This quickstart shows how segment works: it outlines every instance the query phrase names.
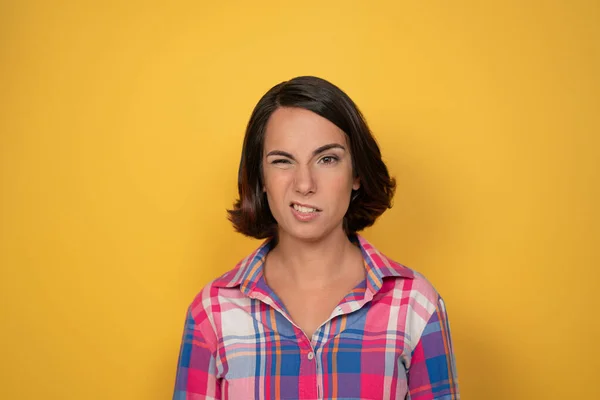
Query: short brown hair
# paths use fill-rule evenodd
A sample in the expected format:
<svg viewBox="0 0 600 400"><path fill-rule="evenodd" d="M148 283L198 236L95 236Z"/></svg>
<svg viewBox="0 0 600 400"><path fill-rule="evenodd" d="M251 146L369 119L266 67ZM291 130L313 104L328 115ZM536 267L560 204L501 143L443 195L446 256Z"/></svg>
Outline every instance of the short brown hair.
<svg viewBox="0 0 600 400"><path fill-rule="evenodd" d="M372 225L375 221L387 208L391 208L396 185L381 157L381 152L361 112L352 100L338 87L323 79L310 76L302 76L280 83L269 90L258 102L252 113L246 129L238 175L238 185L239 197L232 210L228 210L229 218L237 232L259 239L277 236L277 224L271 212L263 189L262 162L266 125L273 112L280 107L297 107L311 111L332 122L346 134L349 143L354 176L360 178L360 188L352 193L352 200L345 215L343 225L346 234L352 234Z"/></svg>

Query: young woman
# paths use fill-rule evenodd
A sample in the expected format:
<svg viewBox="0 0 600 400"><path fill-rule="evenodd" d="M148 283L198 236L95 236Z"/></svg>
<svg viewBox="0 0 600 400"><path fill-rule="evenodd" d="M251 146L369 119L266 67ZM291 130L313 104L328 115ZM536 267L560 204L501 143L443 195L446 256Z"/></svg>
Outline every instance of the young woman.
<svg viewBox="0 0 600 400"><path fill-rule="evenodd" d="M259 100L247 126L239 172L239 198L229 215L236 230L253 238L266 239L262 245L229 272L208 284L189 306L179 361L174 399L459 399L452 345L444 302L428 281L416 272L386 257L357 233L372 224L390 206L396 185L382 160L379 148L358 108L348 96L333 84L317 77L299 77L274 86Z"/></svg>

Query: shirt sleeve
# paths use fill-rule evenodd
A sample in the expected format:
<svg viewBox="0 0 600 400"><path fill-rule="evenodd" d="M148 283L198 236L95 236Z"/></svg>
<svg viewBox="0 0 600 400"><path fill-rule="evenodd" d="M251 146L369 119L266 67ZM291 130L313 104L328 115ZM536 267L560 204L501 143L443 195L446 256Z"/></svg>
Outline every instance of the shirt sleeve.
<svg viewBox="0 0 600 400"><path fill-rule="evenodd" d="M453 350L447 315L443 301L439 296L435 310L429 319L419 340L412 353L411 363L408 372L408 389L411 400L456 400L460 398Z"/></svg>
<svg viewBox="0 0 600 400"><path fill-rule="evenodd" d="M221 400L221 392L220 379L218 379L215 355L216 343L214 332L205 312L201 311L199 315L194 316L191 306L187 314L180 350L173 400Z"/></svg>

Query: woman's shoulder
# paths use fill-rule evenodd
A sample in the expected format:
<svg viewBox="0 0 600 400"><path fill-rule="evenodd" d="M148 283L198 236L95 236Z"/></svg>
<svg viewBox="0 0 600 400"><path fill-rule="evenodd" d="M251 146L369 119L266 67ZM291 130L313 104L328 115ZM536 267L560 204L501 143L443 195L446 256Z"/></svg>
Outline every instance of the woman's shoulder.
<svg viewBox="0 0 600 400"><path fill-rule="evenodd" d="M189 310L192 316L209 316L220 309L224 302L230 303L246 299L242 291L247 286L257 278L262 260L260 253L262 246L241 260L232 268L206 283L194 297L189 307Z"/></svg>
<svg viewBox="0 0 600 400"><path fill-rule="evenodd" d="M401 263L392 258L385 255L372 246L369 255L371 263L377 271L378 275L397 291L400 290L404 296L412 297L417 300L427 301L434 304L438 302L441 296L432 283L425 275L418 270Z"/></svg>

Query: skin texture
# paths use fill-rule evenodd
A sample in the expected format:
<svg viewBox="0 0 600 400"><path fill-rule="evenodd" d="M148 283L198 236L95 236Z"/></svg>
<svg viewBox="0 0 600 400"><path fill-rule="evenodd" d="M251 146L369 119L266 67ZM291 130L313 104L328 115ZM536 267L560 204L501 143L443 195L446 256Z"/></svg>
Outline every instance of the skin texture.
<svg viewBox="0 0 600 400"><path fill-rule="evenodd" d="M360 180L353 176L351 156L345 133L328 120L310 111L298 108L280 108L272 114L267 125L263 161L263 175L265 190L271 211L278 224L278 244L267 256L265 263L265 279L281 300L292 319L310 339L316 329L325 322L340 300L365 277L360 250L349 241L343 229L343 219L349 205L352 190L360 188ZM319 210L316 217L309 221L299 221L294 215L290 205L294 202L312 206Z"/></svg>
<svg viewBox="0 0 600 400"><path fill-rule="evenodd" d="M351 156L344 132L328 120L310 111L298 108L279 108L270 117L266 131L263 165L263 174L267 196L272 214L278 223L280 235L288 235L301 240L317 241L342 227L342 221L349 205L351 190L360 188L359 180L353 178ZM297 202L314 206L321 210L316 220L305 223L298 222L290 211L290 202ZM328 145L335 145L339 146L314 155L315 150ZM277 152L287 153L295 159L287 157Z"/></svg>

